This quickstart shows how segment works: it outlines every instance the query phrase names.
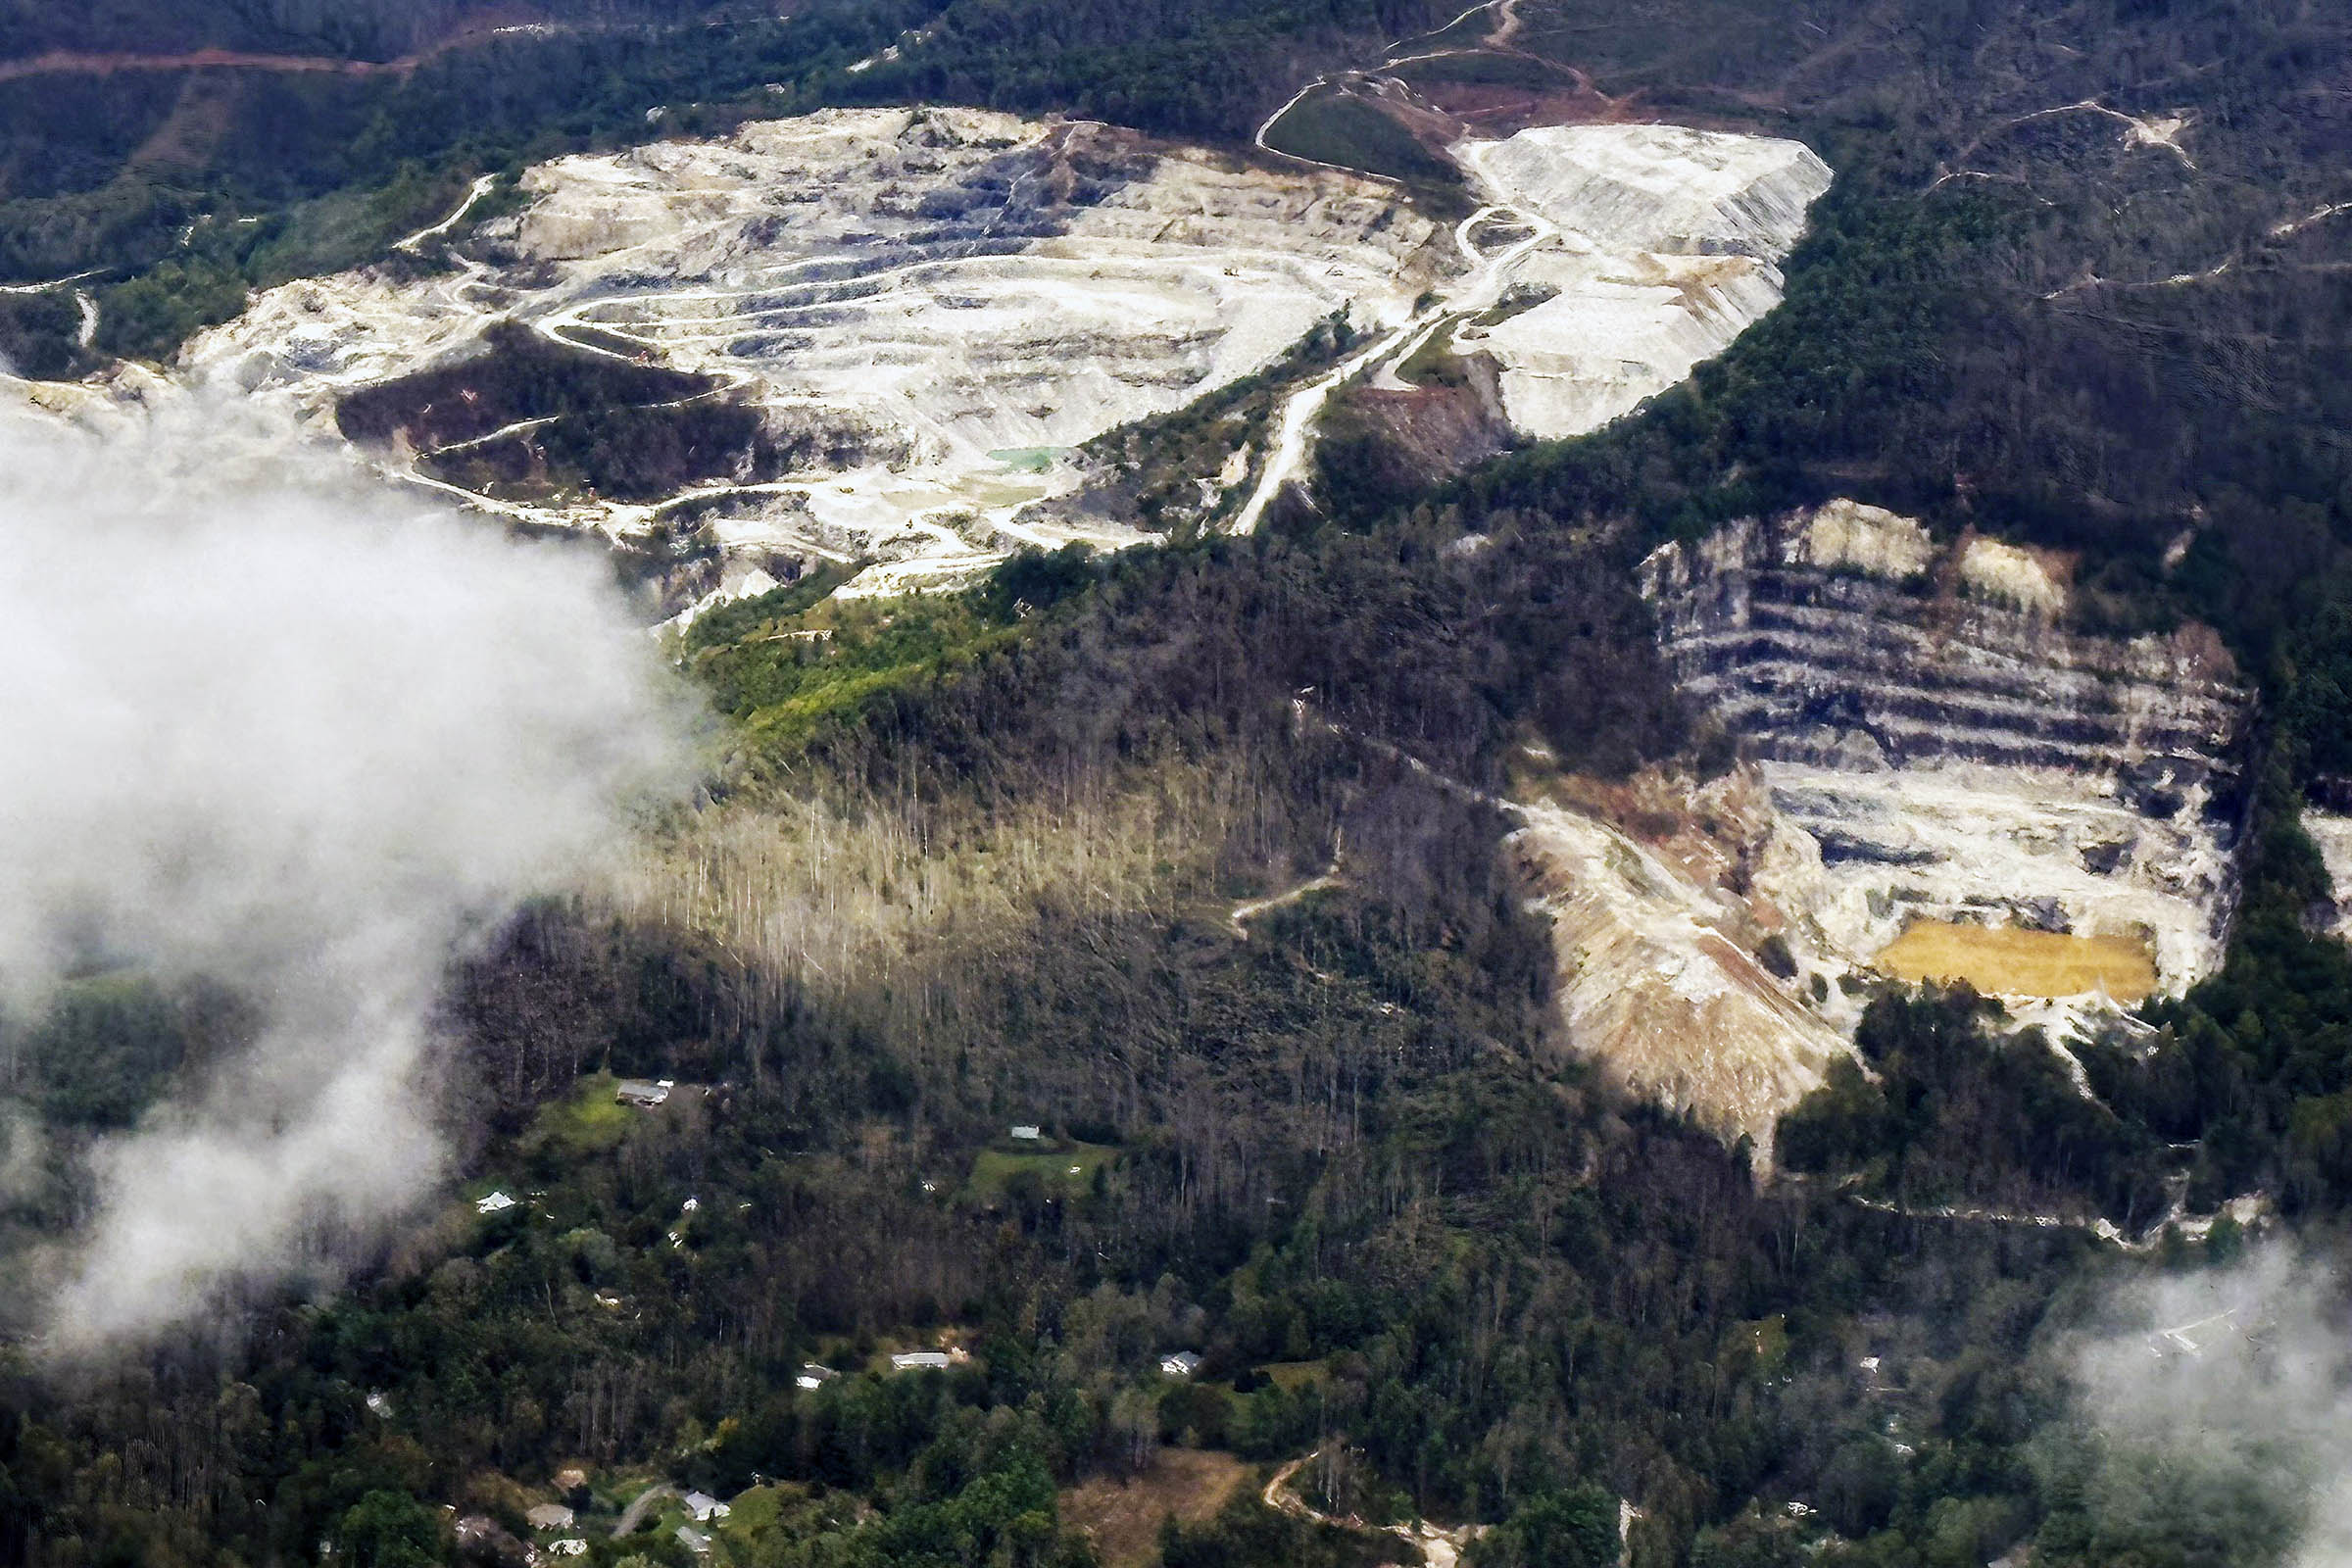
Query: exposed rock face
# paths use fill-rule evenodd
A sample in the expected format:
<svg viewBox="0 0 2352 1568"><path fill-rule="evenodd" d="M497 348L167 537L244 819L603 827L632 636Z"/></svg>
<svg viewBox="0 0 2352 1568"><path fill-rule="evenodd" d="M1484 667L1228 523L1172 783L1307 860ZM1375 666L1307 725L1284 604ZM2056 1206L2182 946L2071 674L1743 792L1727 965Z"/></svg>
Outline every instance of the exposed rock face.
<svg viewBox="0 0 2352 1568"><path fill-rule="evenodd" d="M895 561L878 582L947 581L993 564L1011 544L1134 543L1133 530L1021 523L1023 508L1075 486L1066 450L1118 424L1177 409L1270 363L1335 312L1367 326L1397 321L1452 259L1434 228L1376 183L1334 173L1273 173L1099 125L1052 124L964 110L873 110L748 125L724 141L661 143L622 154L563 158L526 173L527 209L484 226L460 257L461 274L417 279L375 270L284 286L192 347L191 368L323 408L347 391L474 352L491 321L508 317L582 351L712 377L762 414L771 446L801 460L781 482L745 483L729 546ZM493 508L617 535L646 531L665 511L586 497ZM784 531L760 530L780 514L760 503L782 488L802 501ZM518 427L504 440L545 439Z"/></svg>
<svg viewBox="0 0 2352 1568"><path fill-rule="evenodd" d="M1530 779L1513 851L1552 927L1566 1038L1633 1093L1689 1115L1726 1140L1751 1139L1759 1171L1771 1168L1773 1130L1849 1046L1866 978L1905 957L1956 962L2058 1044L2083 1015L2109 1009L2107 975L2180 990L2216 964L2234 888L2228 815L2246 700L2216 638L2201 628L2130 642L2064 631L2065 563L1973 537L1942 550L1917 521L1842 500L1773 523L1740 522L1696 543L1661 548L1642 567L1666 653L1688 694L1739 736L1749 760L1710 784L1647 774L1627 784ZM2352 835L2315 827L2352 888Z"/></svg>
<svg viewBox="0 0 2352 1568"><path fill-rule="evenodd" d="M1551 925L1560 973L1559 1005L1570 1048L1596 1058L1627 1093L1687 1115L1733 1146L1746 1137L1758 1172L1772 1168L1777 1123L1786 1110L1824 1082L1830 1063L1853 1051L1843 1032L1756 957L1757 911L1728 892L1703 854L1677 856L1672 845L1646 845L1589 810L1546 805L1525 808L1510 849ZM1739 814L1735 784L1689 803L1690 812L1716 819Z"/></svg>
<svg viewBox="0 0 2352 1568"><path fill-rule="evenodd" d="M1545 237L1519 267L1523 283L1552 292L1546 302L1494 323L1466 325L1455 334L1456 351L1486 350L1502 363L1504 399L1514 426L1529 437L1559 438L1596 428L1685 378L1781 302L1785 282L1777 266L1800 237L1809 208L1832 184L1829 167L1801 143L1667 126L1607 124L1535 127L1500 142L1462 144L1454 153L1495 210L1494 223L1521 222Z"/></svg>
<svg viewBox="0 0 2352 1568"><path fill-rule="evenodd" d="M1666 649L1687 690L1720 717L1759 761L1778 809L1819 846L1821 872L1779 889L1784 904L1804 910L1826 956L1865 964L1916 919L2137 938L2150 948L2164 987L2181 988L2216 961L2231 894L2230 808L2245 700L2217 639L2200 628L2128 642L2076 635L2054 625L2066 593L2046 563L2015 548L1973 539L1939 564L1951 590L1930 591L1917 524L1886 514L1831 508L1775 524L1740 523L1695 547L1667 546L1645 563L1643 590L1657 603Z"/></svg>
<svg viewBox="0 0 2352 1568"><path fill-rule="evenodd" d="M1809 206L1830 187L1830 170L1807 146L1791 141L1652 124L1584 124L1538 127L1520 132L1477 160L1479 173L1519 205L1572 233L1606 237L1619 250L1680 255L1738 254L1778 261L1802 235Z"/></svg>
<svg viewBox="0 0 2352 1568"><path fill-rule="evenodd" d="M2329 876L2335 907L2330 929L2339 937L2352 941L2352 816L2307 808L2302 814L2303 827L2318 847Z"/></svg>

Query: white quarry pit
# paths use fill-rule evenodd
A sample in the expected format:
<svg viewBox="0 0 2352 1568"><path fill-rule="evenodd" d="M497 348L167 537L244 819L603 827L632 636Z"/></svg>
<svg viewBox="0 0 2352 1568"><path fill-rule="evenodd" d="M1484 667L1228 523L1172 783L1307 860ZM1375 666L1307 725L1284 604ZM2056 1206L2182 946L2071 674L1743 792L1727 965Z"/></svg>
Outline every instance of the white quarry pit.
<svg viewBox="0 0 2352 1568"><path fill-rule="evenodd" d="M1251 496L1241 528L1304 468L1323 399L1340 374L1384 373L1438 330L1501 359L1510 416L1531 436L1590 429L1676 381L1779 301L1777 270L1829 172L1798 144L1656 126L1549 127L1456 150L1492 205L1447 234L1379 182L1333 172L1276 171L1090 123L1041 122L965 109L846 110L744 126L728 138L560 159L524 174L525 209L466 232L453 220L416 238L457 235L454 273L376 268L266 291L240 318L194 341L185 368L295 406L326 423L343 395L476 354L493 323L514 319L574 350L709 376L756 407L779 445L821 454L789 472L712 481L650 505L587 496L523 501L458 490L419 468L434 452L379 454L387 471L530 522L640 537L689 504L725 550L719 596L787 563L877 561L847 592L888 592L971 578L1019 545L1125 547L1145 537L1131 528L1039 506L1085 482L1071 450L1119 425L1172 411L1267 367L1322 320L1345 314L1368 344L1293 398L1259 451L1202 485ZM527 441L540 421L521 421L464 444Z"/></svg>
<svg viewBox="0 0 2352 1568"><path fill-rule="evenodd" d="M1574 803L1523 807L1517 859L1551 926L1568 1043L1630 1089L1734 1141L1745 1135L1768 1170L1773 1129L1844 1051L1883 956L1916 924L1988 979L2019 1024L2041 1024L2063 1054L2071 1035L2122 1013L2101 988L2117 955L2176 995L2218 965L2235 896L2231 801L2248 699L2217 638L2202 628L2128 641L2065 630L2063 564L1980 538L1941 549L1918 521L1842 500L1776 520L1739 522L1695 543L1664 546L1642 565L1642 589L1657 610L1664 655L1697 712L1737 735L1748 760L1709 783L1646 775L1625 785L1576 784ZM2352 818L2308 819L2352 908ZM2062 948L2068 962L2035 964L2012 950ZM2057 975L2070 995L2024 994Z"/></svg>
<svg viewBox="0 0 2352 1568"><path fill-rule="evenodd" d="M2198 628L2128 641L2078 635L2053 625L2066 594L2050 564L2025 549L1975 537L1952 550L1958 596L1927 591L1936 557L1917 522L1847 502L1770 524L1736 523L1697 547L1666 546L1644 564L1644 592L1658 605L1665 649L1687 691L1746 743L1782 819L1815 848L1760 880L1833 967L1863 969L1915 920L2002 927L2007 924L2144 944L2165 991L2183 990L2217 963L2233 895L2232 827L2216 809L2231 778L2247 702L2216 638Z"/></svg>
<svg viewBox="0 0 2352 1568"><path fill-rule="evenodd" d="M972 574L1019 543L1131 544L1132 529L1024 529L1022 509L1076 485L1070 466L1007 463L1006 452L1064 451L1120 424L1173 410L1266 366L1335 312L1371 326L1401 321L1446 262L1436 229L1373 183L1339 175L1273 173L1093 124L1046 123L964 110L869 110L748 125L721 142L665 142L619 154L564 158L527 172L528 208L478 230L457 275L406 280L376 270L282 286L190 348L189 368L325 413L340 394L466 354L493 320L510 317L574 348L724 379L784 434L814 432L852 461L749 488L798 505L733 507L731 548L896 563L875 581L895 588ZM562 505L486 502L491 509L618 536L641 531L664 509L586 499Z"/></svg>
<svg viewBox="0 0 2352 1568"><path fill-rule="evenodd" d="M1520 265L1518 281L1551 292L1550 299L1499 321L1464 323L1453 336L1455 352L1486 351L1501 363L1504 405L1513 425L1530 437L1555 439L1593 430L1688 377L1696 365L1719 354L1784 298L1779 265L1802 235L1807 211L1833 181L1829 167L1799 142L1660 125L1577 125L1531 128L1505 141L1461 143L1454 154L1492 207L1483 217L1493 222L1522 221L1546 237Z"/></svg>

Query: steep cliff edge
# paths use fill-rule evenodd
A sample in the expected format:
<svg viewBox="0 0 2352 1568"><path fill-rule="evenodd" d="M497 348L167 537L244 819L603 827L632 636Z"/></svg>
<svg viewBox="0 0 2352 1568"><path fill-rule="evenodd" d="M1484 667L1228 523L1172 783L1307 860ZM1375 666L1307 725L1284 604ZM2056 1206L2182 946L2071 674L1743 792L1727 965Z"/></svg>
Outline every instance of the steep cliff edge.
<svg viewBox="0 0 2352 1568"><path fill-rule="evenodd" d="M1816 885L1787 889L1835 961L1872 963L1913 926L2007 927L2143 945L2163 990L2182 989L2217 961L2231 899L2235 755L2247 703L2219 640L2200 627L2126 641L2065 630L2063 565L1982 538L1924 554L1925 533L1906 519L1839 504L1771 525L1740 523L1697 546L1668 545L1643 564L1643 590L1657 606L1664 648L1686 691L1736 735L1769 783L1776 809L1819 845L1822 866ZM1959 972L1990 993L2033 996L1991 959Z"/></svg>
<svg viewBox="0 0 2352 1568"><path fill-rule="evenodd" d="M1772 1129L1842 1051L1873 980L1966 980L2065 1043L2070 1027L2157 992L2179 993L2218 964L2233 902L2238 756L2248 700L2219 640L2201 626L2129 640L2068 630L2066 563L1976 537L1940 546L1918 522L1846 501L1770 522L1740 521L1700 542L1663 546L1641 566L1665 655L1695 709L1736 738L1743 761L1712 784L1650 775L1622 786L1555 782L1513 845L1554 931L1567 1039L1630 1089L1735 1139L1748 1137L1768 1169Z"/></svg>

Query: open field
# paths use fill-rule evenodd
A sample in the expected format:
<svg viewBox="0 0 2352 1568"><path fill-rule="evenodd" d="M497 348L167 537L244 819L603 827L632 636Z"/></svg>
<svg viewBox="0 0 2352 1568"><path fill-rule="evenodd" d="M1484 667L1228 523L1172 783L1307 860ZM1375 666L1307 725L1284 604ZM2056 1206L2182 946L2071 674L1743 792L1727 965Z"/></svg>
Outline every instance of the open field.
<svg viewBox="0 0 2352 1568"><path fill-rule="evenodd" d="M1917 921L1878 956L1877 967L1896 978L1914 981L1964 980L1986 995L2048 998L2079 996L2101 990L2118 1003L2132 1004L2143 1000L2157 988L2157 972L2145 945L2132 938L2113 936L2082 937L2012 927L1989 928L1942 921Z"/></svg>
<svg viewBox="0 0 2352 1568"><path fill-rule="evenodd" d="M1276 150L1319 164L1404 181L1446 185L1459 183L1459 172L1415 139L1405 127L1364 99L1334 87L1304 97L1266 130L1266 144Z"/></svg>
<svg viewBox="0 0 2352 1568"><path fill-rule="evenodd" d="M1172 1513L1185 1524L1198 1524L1215 1515L1248 1479L1248 1468L1230 1453L1170 1447L1161 1449L1151 1468L1135 1479L1124 1483L1100 1476L1060 1494L1062 1519L1090 1534L1103 1568L1146 1568L1157 1558L1157 1535L1162 1519Z"/></svg>
<svg viewBox="0 0 2352 1568"><path fill-rule="evenodd" d="M1023 1172L1033 1172L1049 1193L1085 1191L1093 1181L1097 1169L1117 1157L1116 1149L1074 1142L1059 1149L1036 1152L1009 1152L997 1149L983 1150L976 1159L969 1186L972 1196L987 1199L1002 1197L1012 1180Z"/></svg>

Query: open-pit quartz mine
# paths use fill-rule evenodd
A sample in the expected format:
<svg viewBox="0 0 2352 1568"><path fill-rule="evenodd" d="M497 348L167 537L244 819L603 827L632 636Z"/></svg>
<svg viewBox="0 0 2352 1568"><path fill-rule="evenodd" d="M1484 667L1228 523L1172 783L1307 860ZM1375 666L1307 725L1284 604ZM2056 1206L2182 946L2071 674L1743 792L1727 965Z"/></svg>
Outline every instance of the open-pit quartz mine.
<svg viewBox="0 0 2352 1568"><path fill-rule="evenodd" d="M1245 532L1304 466L1325 396L1347 378L1385 373L1439 333L1497 358L1513 421L1533 435L1591 428L1675 381L1779 300L1778 271L1829 172L1796 143L1654 126L1547 127L1455 149L1491 204L1450 232L1432 224L1387 184L1332 171L1274 170L1092 123L1036 122L971 110L841 111L745 126L727 138L556 160L524 175L519 212L424 229L390 266L284 285L190 346L186 368L293 405L377 454L388 472L531 523L599 532L670 563L669 608L752 592L821 562L864 564L847 593L966 581L1014 548L1081 541L1114 549L1147 536L1068 499L1089 481L1082 444L1266 369L1326 319L1345 315L1356 345L1287 397L1245 464L1219 463L1203 486L1248 495L1230 524Z"/></svg>
<svg viewBox="0 0 2352 1568"><path fill-rule="evenodd" d="M1533 128L1503 141L1462 143L1453 152L1491 205L1462 225L1463 245L1525 246L1502 307L1455 326L1450 346L1460 355L1484 350L1500 364L1504 411L1522 435L1555 439L1595 429L1684 379L1780 303L1785 285L1778 266L1801 237L1810 205L1831 186L1830 168L1799 142L1660 125L1607 124Z"/></svg>
<svg viewBox="0 0 2352 1568"><path fill-rule="evenodd" d="M1844 1049L1868 977L1969 982L2064 1047L2079 1026L2157 992L2179 993L2218 962L2234 894L2235 759L2248 702L2220 641L2202 627L2125 641L2067 630L2065 562L1979 537L1940 547L1917 521L1842 501L1769 523L1748 521L1654 553L1642 569L1668 660L1698 711L1736 735L1748 761L1704 786L1654 776L1529 808L1514 845L1560 953L1560 1004L1571 1044L1638 1092L1732 1138L1746 1135L1768 1166L1771 1129ZM2352 833L2322 817L2314 830L2352 884Z"/></svg>
<svg viewBox="0 0 2352 1568"><path fill-rule="evenodd" d="M1668 545L1646 564L1644 588L1658 606L1667 652L1686 689L1739 736L1760 766L1778 811L1819 847L1820 871L1784 887L1827 963L1970 981L1985 993L2031 999L2106 993L2118 1002L2188 985L2218 959L2230 900L2234 754L2246 703L2220 641L2202 627L2126 641L2065 630L2064 564L1981 538L1936 553L1916 522L1843 502L1774 524L1739 523L1697 546ZM2075 942L2020 940L2017 930Z"/></svg>
<svg viewBox="0 0 2352 1568"><path fill-rule="evenodd" d="M292 398L323 416L353 393L483 356L499 323L526 327L551 352L695 378L639 395L655 409L746 407L757 426L684 433L710 449L659 497L537 485L568 411L522 404L448 425L457 395L480 409L489 388L452 385L437 412L428 387L387 423L397 471L467 491L477 504L543 522L639 536L684 510L723 545L731 576L812 560L881 562L855 588L879 590L965 577L1017 544L1132 543L1133 530L1023 521L1024 507L1075 487L1070 449L1119 424L1170 411L1265 367L1336 312L1368 325L1399 321L1448 264L1442 233L1376 184L1332 173L1276 173L1096 124L1043 123L962 110L872 110L748 125L721 142L664 142L616 155L562 158L525 174L521 212L484 223L452 254L458 270L433 277L381 269L279 287L191 350L193 369Z"/></svg>

